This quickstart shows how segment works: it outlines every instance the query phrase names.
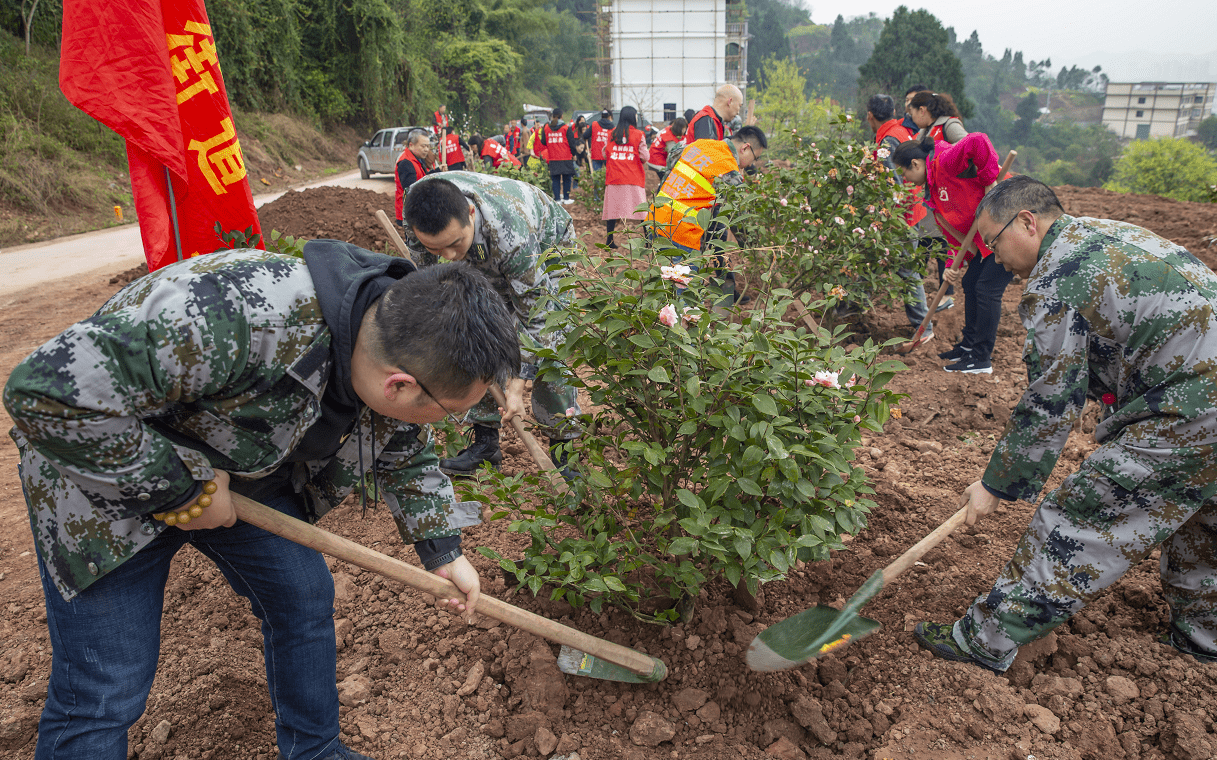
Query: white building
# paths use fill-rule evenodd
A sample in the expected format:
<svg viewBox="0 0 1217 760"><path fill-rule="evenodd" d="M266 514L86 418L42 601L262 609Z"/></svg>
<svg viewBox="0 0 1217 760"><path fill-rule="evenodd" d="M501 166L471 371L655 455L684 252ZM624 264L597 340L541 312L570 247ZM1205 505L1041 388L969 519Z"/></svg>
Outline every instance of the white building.
<svg viewBox="0 0 1217 760"><path fill-rule="evenodd" d="M747 71L747 20L740 0L613 0L607 11L611 17L609 48L611 68L611 104L600 104L616 108L632 104L650 121L669 121L690 108L697 110L712 101L715 90L724 83L732 83L745 90Z"/></svg>
<svg viewBox="0 0 1217 760"><path fill-rule="evenodd" d="M1108 82L1102 118L1103 124L1123 138L1147 139L1153 137L1187 137L1195 135L1198 123L1212 112L1217 91L1217 83L1166 83L1162 82L1116 83Z"/></svg>

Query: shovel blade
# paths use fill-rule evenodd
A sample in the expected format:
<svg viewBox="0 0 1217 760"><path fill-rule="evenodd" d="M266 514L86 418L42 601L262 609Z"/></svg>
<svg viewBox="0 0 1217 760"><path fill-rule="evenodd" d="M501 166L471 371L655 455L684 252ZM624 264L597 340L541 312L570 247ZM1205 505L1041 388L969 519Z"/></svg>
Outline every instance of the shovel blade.
<svg viewBox="0 0 1217 760"><path fill-rule="evenodd" d="M797 667L807 661L839 649L878 630L882 626L878 622L858 615L858 610L883 589L882 571L876 571L858 590L841 610L821 605L806 610L769 627L755 637L746 654L746 662L751 670L769 672Z"/></svg>
<svg viewBox="0 0 1217 760"><path fill-rule="evenodd" d="M667 674L666 664L657 658L653 658L654 669L647 675L639 674L624 667L575 649L567 645L562 645L558 658L558 667L563 673L588 677L596 679L630 683L653 683L663 680Z"/></svg>

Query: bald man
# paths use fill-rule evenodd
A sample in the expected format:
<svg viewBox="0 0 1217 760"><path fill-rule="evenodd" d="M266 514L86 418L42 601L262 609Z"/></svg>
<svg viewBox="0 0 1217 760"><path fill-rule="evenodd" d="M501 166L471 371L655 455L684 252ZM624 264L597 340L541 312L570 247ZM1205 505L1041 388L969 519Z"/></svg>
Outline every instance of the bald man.
<svg viewBox="0 0 1217 760"><path fill-rule="evenodd" d="M726 136L724 123L732 120L738 115L742 107L743 97L742 91L736 85L726 84L718 88L712 104L705 106L691 118L684 138L686 146L699 139L708 139L723 140Z"/></svg>

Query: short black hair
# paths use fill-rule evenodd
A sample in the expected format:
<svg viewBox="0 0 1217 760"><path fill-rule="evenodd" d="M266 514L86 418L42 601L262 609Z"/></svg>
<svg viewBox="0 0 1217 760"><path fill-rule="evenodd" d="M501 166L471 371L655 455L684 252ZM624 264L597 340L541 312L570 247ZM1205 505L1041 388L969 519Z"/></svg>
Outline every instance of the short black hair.
<svg viewBox="0 0 1217 760"><path fill-rule="evenodd" d="M986 210L994 221L1004 223L1022 210L1028 210L1037 215L1051 213L1053 218L1066 212L1052 188L1040 181L1025 175L1016 175L999 183L986 194L978 206L976 214Z"/></svg>
<svg viewBox="0 0 1217 760"><path fill-rule="evenodd" d="M732 135L732 139L750 143L762 149L767 149L767 139L762 129L754 125L747 125L742 127Z"/></svg>
<svg viewBox="0 0 1217 760"><path fill-rule="evenodd" d="M369 344L377 360L415 375L429 391L445 398L461 397L475 381L504 383L519 373L521 357L515 322L505 303L486 276L465 261L435 265L412 272L391 285L375 305L371 324L375 332Z"/></svg>
<svg viewBox="0 0 1217 760"><path fill-rule="evenodd" d="M432 235L442 232L455 218L463 228L471 223L469 216L469 203L465 196L455 184L448 180L436 177L418 181L411 186L403 202L403 218L410 229Z"/></svg>
<svg viewBox="0 0 1217 760"><path fill-rule="evenodd" d="M686 120L686 122L691 122L694 116L696 115L697 111L691 108L684 111L684 117Z"/></svg>
<svg viewBox="0 0 1217 760"><path fill-rule="evenodd" d="M894 103L892 97L886 94L879 93L871 96L867 104L867 111L877 120L881 122L886 122L893 118L894 114Z"/></svg>
<svg viewBox="0 0 1217 760"><path fill-rule="evenodd" d="M925 160L934 147L934 140L927 134L924 140L910 140L900 143L892 152L890 158L895 165L904 168L910 167L913 159Z"/></svg>
<svg viewBox="0 0 1217 760"><path fill-rule="evenodd" d="M908 88L905 92L905 96L906 96L912 93L923 91L927 91L931 89L927 85L923 84L914 84Z"/></svg>
<svg viewBox="0 0 1217 760"><path fill-rule="evenodd" d="M560 108L554 108L551 112L551 119L560 119L563 114L563 110Z"/></svg>

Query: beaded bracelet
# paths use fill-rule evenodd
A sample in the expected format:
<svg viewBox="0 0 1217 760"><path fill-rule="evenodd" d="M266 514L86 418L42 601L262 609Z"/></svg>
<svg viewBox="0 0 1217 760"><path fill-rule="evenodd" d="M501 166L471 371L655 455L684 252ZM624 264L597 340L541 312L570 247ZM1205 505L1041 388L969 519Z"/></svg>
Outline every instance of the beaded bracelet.
<svg viewBox="0 0 1217 760"><path fill-rule="evenodd" d="M205 483L202 488L202 492L194 502L178 511L165 513L154 513L152 518L162 521L171 526L188 524L191 520L201 516L204 509L210 506L212 502L212 496L218 489L216 482L212 480Z"/></svg>

